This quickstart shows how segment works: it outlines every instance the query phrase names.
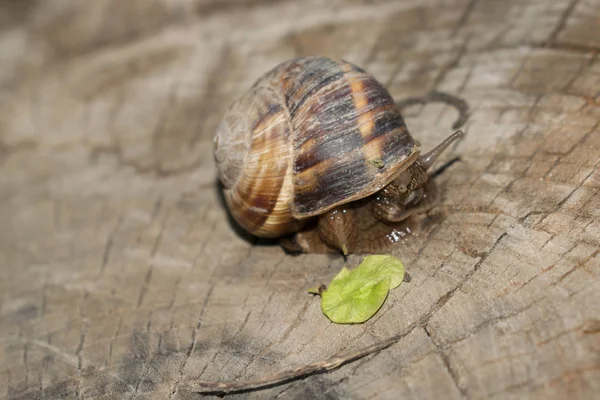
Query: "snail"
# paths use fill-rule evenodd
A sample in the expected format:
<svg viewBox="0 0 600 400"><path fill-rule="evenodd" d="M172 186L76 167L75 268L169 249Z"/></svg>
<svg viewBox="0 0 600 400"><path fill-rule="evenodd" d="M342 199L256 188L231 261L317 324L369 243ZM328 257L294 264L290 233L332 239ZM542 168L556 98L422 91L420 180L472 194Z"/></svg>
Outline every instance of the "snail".
<svg viewBox="0 0 600 400"><path fill-rule="evenodd" d="M345 255L356 252L368 252L376 247L373 243L394 242L407 231L401 224L412 215L423 212L432 207L432 196L428 189L429 176L427 171L446 148L464 134L457 130L427 154L421 154L420 143L411 137L398 108L388 91L371 75L359 67L346 61L310 55L283 62L264 74L228 108L216 130L213 141L213 151L226 205L235 221L251 235L266 238L278 238L285 250L303 252L340 252Z"/></svg>

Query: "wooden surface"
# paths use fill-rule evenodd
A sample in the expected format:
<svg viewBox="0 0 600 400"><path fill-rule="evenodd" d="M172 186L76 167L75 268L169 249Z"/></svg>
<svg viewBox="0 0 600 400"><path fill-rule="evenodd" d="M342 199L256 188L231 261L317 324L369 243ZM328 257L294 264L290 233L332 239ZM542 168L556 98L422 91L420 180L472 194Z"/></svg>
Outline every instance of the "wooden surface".
<svg viewBox="0 0 600 400"><path fill-rule="evenodd" d="M194 399L197 380L250 379L356 350L399 333L405 336L390 348L326 374L231 398L586 399L600 392L600 59L600 0L271 1L267 0L93 0L0 1L0 399L117 398ZM404 261L413 280L392 291L381 311L363 326L340 326L329 323L306 288L329 280L344 263L324 255L286 256L278 246L256 245L238 237L228 222L216 192L211 137L225 107L267 69L290 57L311 54L344 57L373 73L399 99L437 89L464 97L472 108L465 139L443 158L463 157L438 178L444 202L425 219L424 233L392 251ZM410 132L428 149L449 134L457 112L441 103L407 108L406 117ZM351 256L347 264L356 266L361 257Z"/></svg>

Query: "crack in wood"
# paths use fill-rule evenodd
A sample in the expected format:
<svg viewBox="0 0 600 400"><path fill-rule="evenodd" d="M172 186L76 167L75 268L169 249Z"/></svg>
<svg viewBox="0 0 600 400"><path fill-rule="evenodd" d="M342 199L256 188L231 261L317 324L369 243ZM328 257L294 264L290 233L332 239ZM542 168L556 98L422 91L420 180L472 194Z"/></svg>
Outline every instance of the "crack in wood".
<svg viewBox="0 0 600 400"><path fill-rule="evenodd" d="M479 270L490 254L492 254L495 249L502 240L507 236L507 232L504 232L494 241L489 250L481 254L480 259L475 265L473 269L467 273L463 279L458 284L439 299L429 312L420 317L420 326L426 326L433 315L446 305L448 301L452 298L457 291L461 289L468 280Z"/></svg>
<svg viewBox="0 0 600 400"><path fill-rule="evenodd" d="M536 300L526 306L507 314L497 316L489 319L479 324L464 334L457 338L453 339L447 343L444 344L444 347L448 348L453 345L464 341L479 333L484 329L491 327L495 325L499 322L507 320L515 317L520 315L529 310L533 307L538 304L540 300Z"/></svg>
<svg viewBox="0 0 600 400"><path fill-rule="evenodd" d="M560 283L569 276L573 273L580 268L582 268L587 262L593 258L595 258L599 253L599 251L597 250L589 256L575 264L573 267L563 274L561 275L557 281L557 283ZM595 277L596 276L588 271L586 271L587 273L591 275L591 279Z"/></svg>
<svg viewBox="0 0 600 400"><path fill-rule="evenodd" d="M430 339L436 350L436 352L440 357L447 372L453 382L454 385L460 394L462 398L466 399L470 398L464 386L460 384L460 380L459 376L457 372L453 367L449 356L448 355L447 350L442 347L431 335L428 330L427 326L423 326L423 330Z"/></svg>
<svg viewBox="0 0 600 400"><path fill-rule="evenodd" d="M451 36L452 38L456 37L461 28L463 28L466 24L469 18L473 12L478 1L479 0L469 0L458 22L455 27L452 31Z"/></svg>
<svg viewBox="0 0 600 400"><path fill-rule="evenodd" d="M286 341L291 333L295 329L300 325L299 323L303 318L312 302L311 299L307 299L302 307L298 313L297 313L293 323L289 324L288 326L279 339L270 343L258 354L253 354L245 365L239 376L245 376L247 373L250 366L256 358L261 358L273 347Z"/></svg>
<svg viewBox="0 0 600 400"><path fill-rule="evenodd" d="M86 337L89 328L88 324L84 322L82 331L77 348L75 352L75 356L77 357L77 372L78 378L76 390L75 394L77 398L84 398L82 391L83 391L83 359L81 353L82 352Z"/></svg>
<svg viewBox="0 0 600 400"><path fill-rule="evenodd" d="M557 25L548 38L546 42L546 46L552 46L556 44L559 34L563 31L566 26L567 21L571 16L580 0L571 0L569 4L565 9Z"/></svg>
<svg viewBox="0 0 600 400"><path fill-rule="evenodd" d="M193 353L197 343L197 333L202 326L203 321L205 312L213 291L214 289L214 284L209 288L205 298L198 318L197 323L192 330L191 339L190 345L189 345L184 358L181 363L179 368L177 377L174 381L168 398L171 399L173 398L180 388L180 383L183 378L185 370L186 365L189 359Z"/></svg>

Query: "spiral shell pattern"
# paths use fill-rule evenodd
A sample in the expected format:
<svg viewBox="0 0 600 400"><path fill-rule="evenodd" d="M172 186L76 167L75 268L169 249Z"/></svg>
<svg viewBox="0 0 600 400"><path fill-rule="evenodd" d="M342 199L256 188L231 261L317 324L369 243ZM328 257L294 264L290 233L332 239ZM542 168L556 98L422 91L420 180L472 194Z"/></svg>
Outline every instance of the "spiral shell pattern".
<svg viewBox="0 0 600 400"><path fill-rule="evenodd" d="M284 62L261 77L227 112L217 130L214 140L214 153L228 208L237 222L250 233L264 237L276 237L297 231L309 217L321 214L338 205L366 197L381 189L416 159L420 150L420 144L412 139L391 96L371 75L350 63L319 57L305 57Z"/></svg>

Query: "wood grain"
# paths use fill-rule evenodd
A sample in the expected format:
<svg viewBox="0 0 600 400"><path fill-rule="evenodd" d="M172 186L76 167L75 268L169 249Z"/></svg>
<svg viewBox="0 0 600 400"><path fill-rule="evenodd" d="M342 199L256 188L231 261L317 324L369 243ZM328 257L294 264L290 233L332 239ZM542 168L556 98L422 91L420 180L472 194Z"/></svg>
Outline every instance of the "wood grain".
<svg viewBox="0 0 600 400"><path fill-rule="evenodd" d="M287 1L147 0L45 1L27 0L0 3L0 339L0 399L116 398L193 399L198 380L247 380L350 353L400 333L403 337L389 348L328 373L231 398L590 399L600 392L600 79L600 0L461 0ZM286 256L279 247L246 240L231 226L216 190L211 138L225 108L264 72L289 57L311 54L341 57L372 72L398 100L438 90L464 97L471 109L464 139L442 157L440 164L460 154L461 159L438 177L443 202L424 219L424 232L393 250L405 263L413 279L392 292L379 314L362 326L340 326L329 323L307 289L332 278L344 262L324 255ZM457 115L453 107L437 103L407 107L404 115L411 134L428 150L447 136ZM352 256L347 264L356 266L361 258Z"/></svg>

